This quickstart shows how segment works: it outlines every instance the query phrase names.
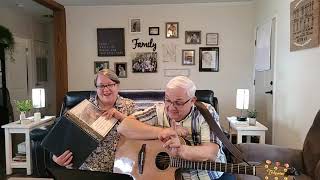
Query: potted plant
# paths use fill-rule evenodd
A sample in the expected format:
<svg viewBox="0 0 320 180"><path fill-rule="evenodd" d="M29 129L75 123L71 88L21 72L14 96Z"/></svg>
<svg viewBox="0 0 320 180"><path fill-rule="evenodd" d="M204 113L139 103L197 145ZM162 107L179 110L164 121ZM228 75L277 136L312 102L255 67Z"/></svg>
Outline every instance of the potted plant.
<svg viewBox="0 0 320 180"><path fill-rule="evenodd" d="M249 125L256 125L256 120L257 114L258 114L256 110L248 110L247 112L247 116L249 123Z"/></svg>
<svg viewBox="0 0 320 180"><path fill-rule="evenodd" d="M3 46L4 49L9 50L10 55L10 59L13 61L14 60L13 56L14 46L15 44L13 36L11 32L5 27L1 25L0 26L0 45Z"/></svg>
<svg viewBox="0 0 320 180"><path fill-rule="evenodd" d="M32 101L27 99L28 100L22 100L18 101L20 100L15 101L17 110L20 112L20 120L22 120L26 119L26 112L28 112L33 108Z"/></svg>

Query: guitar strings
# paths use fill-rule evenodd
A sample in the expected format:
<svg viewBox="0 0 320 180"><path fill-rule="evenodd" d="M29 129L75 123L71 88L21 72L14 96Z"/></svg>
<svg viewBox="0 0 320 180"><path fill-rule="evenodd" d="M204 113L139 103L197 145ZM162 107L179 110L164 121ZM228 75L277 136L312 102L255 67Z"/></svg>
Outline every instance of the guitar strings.
<svg viewBox="0 0 320 180"><path fill-rule="evenodd" d="M207 161L194 161L194 162L177 158L168 156L166 155L159 155L156 157L156 161L162 163L170 163L171 161L174 163L182 164L183 163L191 163L189 164L197 163L201 163L200 168L197 169L201 169L202 166L207 166L208 164L214 166L211 164L217 164L219 165L214 167L220 167L220 163L221 165L221 169L226 169L226 170L231 172L231 168L232 170L233 172L240 171L245 171L252 174L253 172L253 166L248 166L236 164L234 164L233 163L233 167L231 166L232 164L228 163L224 163ZM225 166L229 166L230 168L225 168ZM181 162L176 162L179 161Z"/></svg>

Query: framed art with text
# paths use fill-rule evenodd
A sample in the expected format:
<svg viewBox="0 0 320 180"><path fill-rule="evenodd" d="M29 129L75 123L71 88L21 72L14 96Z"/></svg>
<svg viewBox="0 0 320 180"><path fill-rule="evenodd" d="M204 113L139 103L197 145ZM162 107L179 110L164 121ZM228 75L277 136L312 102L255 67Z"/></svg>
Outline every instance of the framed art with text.
<svg viewBox="0 0 320 180"><path fill-rule="evenodd" d="M98 51L98 55L99 57L110 56L125 56L125 41L124 28L97 28L97 39Z"/></svg>
<svg viewBox="0 0 320 180"><path fill-rule="evenodd" d="M295 51L310 48L318 47L320 42L319 33L320 29L319 28L320 8L320 4L319 0L295 0L290 3L290 51Z"/></svg>
<svg viewBox="0 0 320 180"><path fill-rule="evenodd" d="M218 72L219 70L219 47L200 47L199 50L199 71L202 72Z"/></svg>

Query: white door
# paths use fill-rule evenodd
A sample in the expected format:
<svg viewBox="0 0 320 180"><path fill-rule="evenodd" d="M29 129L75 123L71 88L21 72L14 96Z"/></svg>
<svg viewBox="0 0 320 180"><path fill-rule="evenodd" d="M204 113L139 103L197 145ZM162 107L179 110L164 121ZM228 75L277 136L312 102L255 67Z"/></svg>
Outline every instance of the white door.
<svg viewBox="0 0 320 180"><path fill-rule="evenodd" d="M267 127L268 127L268 131L266 133L266 143L268 144L272 144L272 140L273 114L273 96L274 74L274 69L275 45L276 23L276 18L272 18L271 35L271 44L270 42L271 48L270 46L271 56L270 60L271 62L271 69L266 71L255 71L255 107L258 113L257 118L258 121Z"/></svg>
<svg viewBox="0 0 320 180"><path fill-rule="evenodd" d="M19 119L19 113L16 109L15 100L19 100L26 99L30 98L28 89L30 84L29 83L28 64L30 61L30 40L17 37L14 37L15 41L15 47L13 56L15 60L13 61L12 61L7 58L6 59L6 75L7 87L9 91L11 99L11 103L13 108L14 115L14 119L17 120Z"/></svg>

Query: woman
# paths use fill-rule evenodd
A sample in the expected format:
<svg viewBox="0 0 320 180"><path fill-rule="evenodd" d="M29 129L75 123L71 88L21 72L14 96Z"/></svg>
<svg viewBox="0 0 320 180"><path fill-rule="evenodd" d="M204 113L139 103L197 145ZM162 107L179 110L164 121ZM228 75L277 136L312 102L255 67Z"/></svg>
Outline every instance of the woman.
<svg viewBox="0 0 320 180"><path fill-rule="evenodd" d="M134 109L134 102L131 100L122 97L118 95L120 81L116 74L112 71L108 69L103 69L98 72L94 81L95 85L97 94L95 97L91 97L90 101L94 103L100 110L104 111L103 115L109 118L113 117L119 120L117 124L112 128L105 138L99 145L88 157L85 162L81 165L80 169L87 170L97 171L112 172L115 153L117 143L119 139L119 135L117 132L117 127L120 122L128 115L133 113ZM52 160L61 166L72 167L72 153L68 150L58 157L53 156Z"/></svg>

